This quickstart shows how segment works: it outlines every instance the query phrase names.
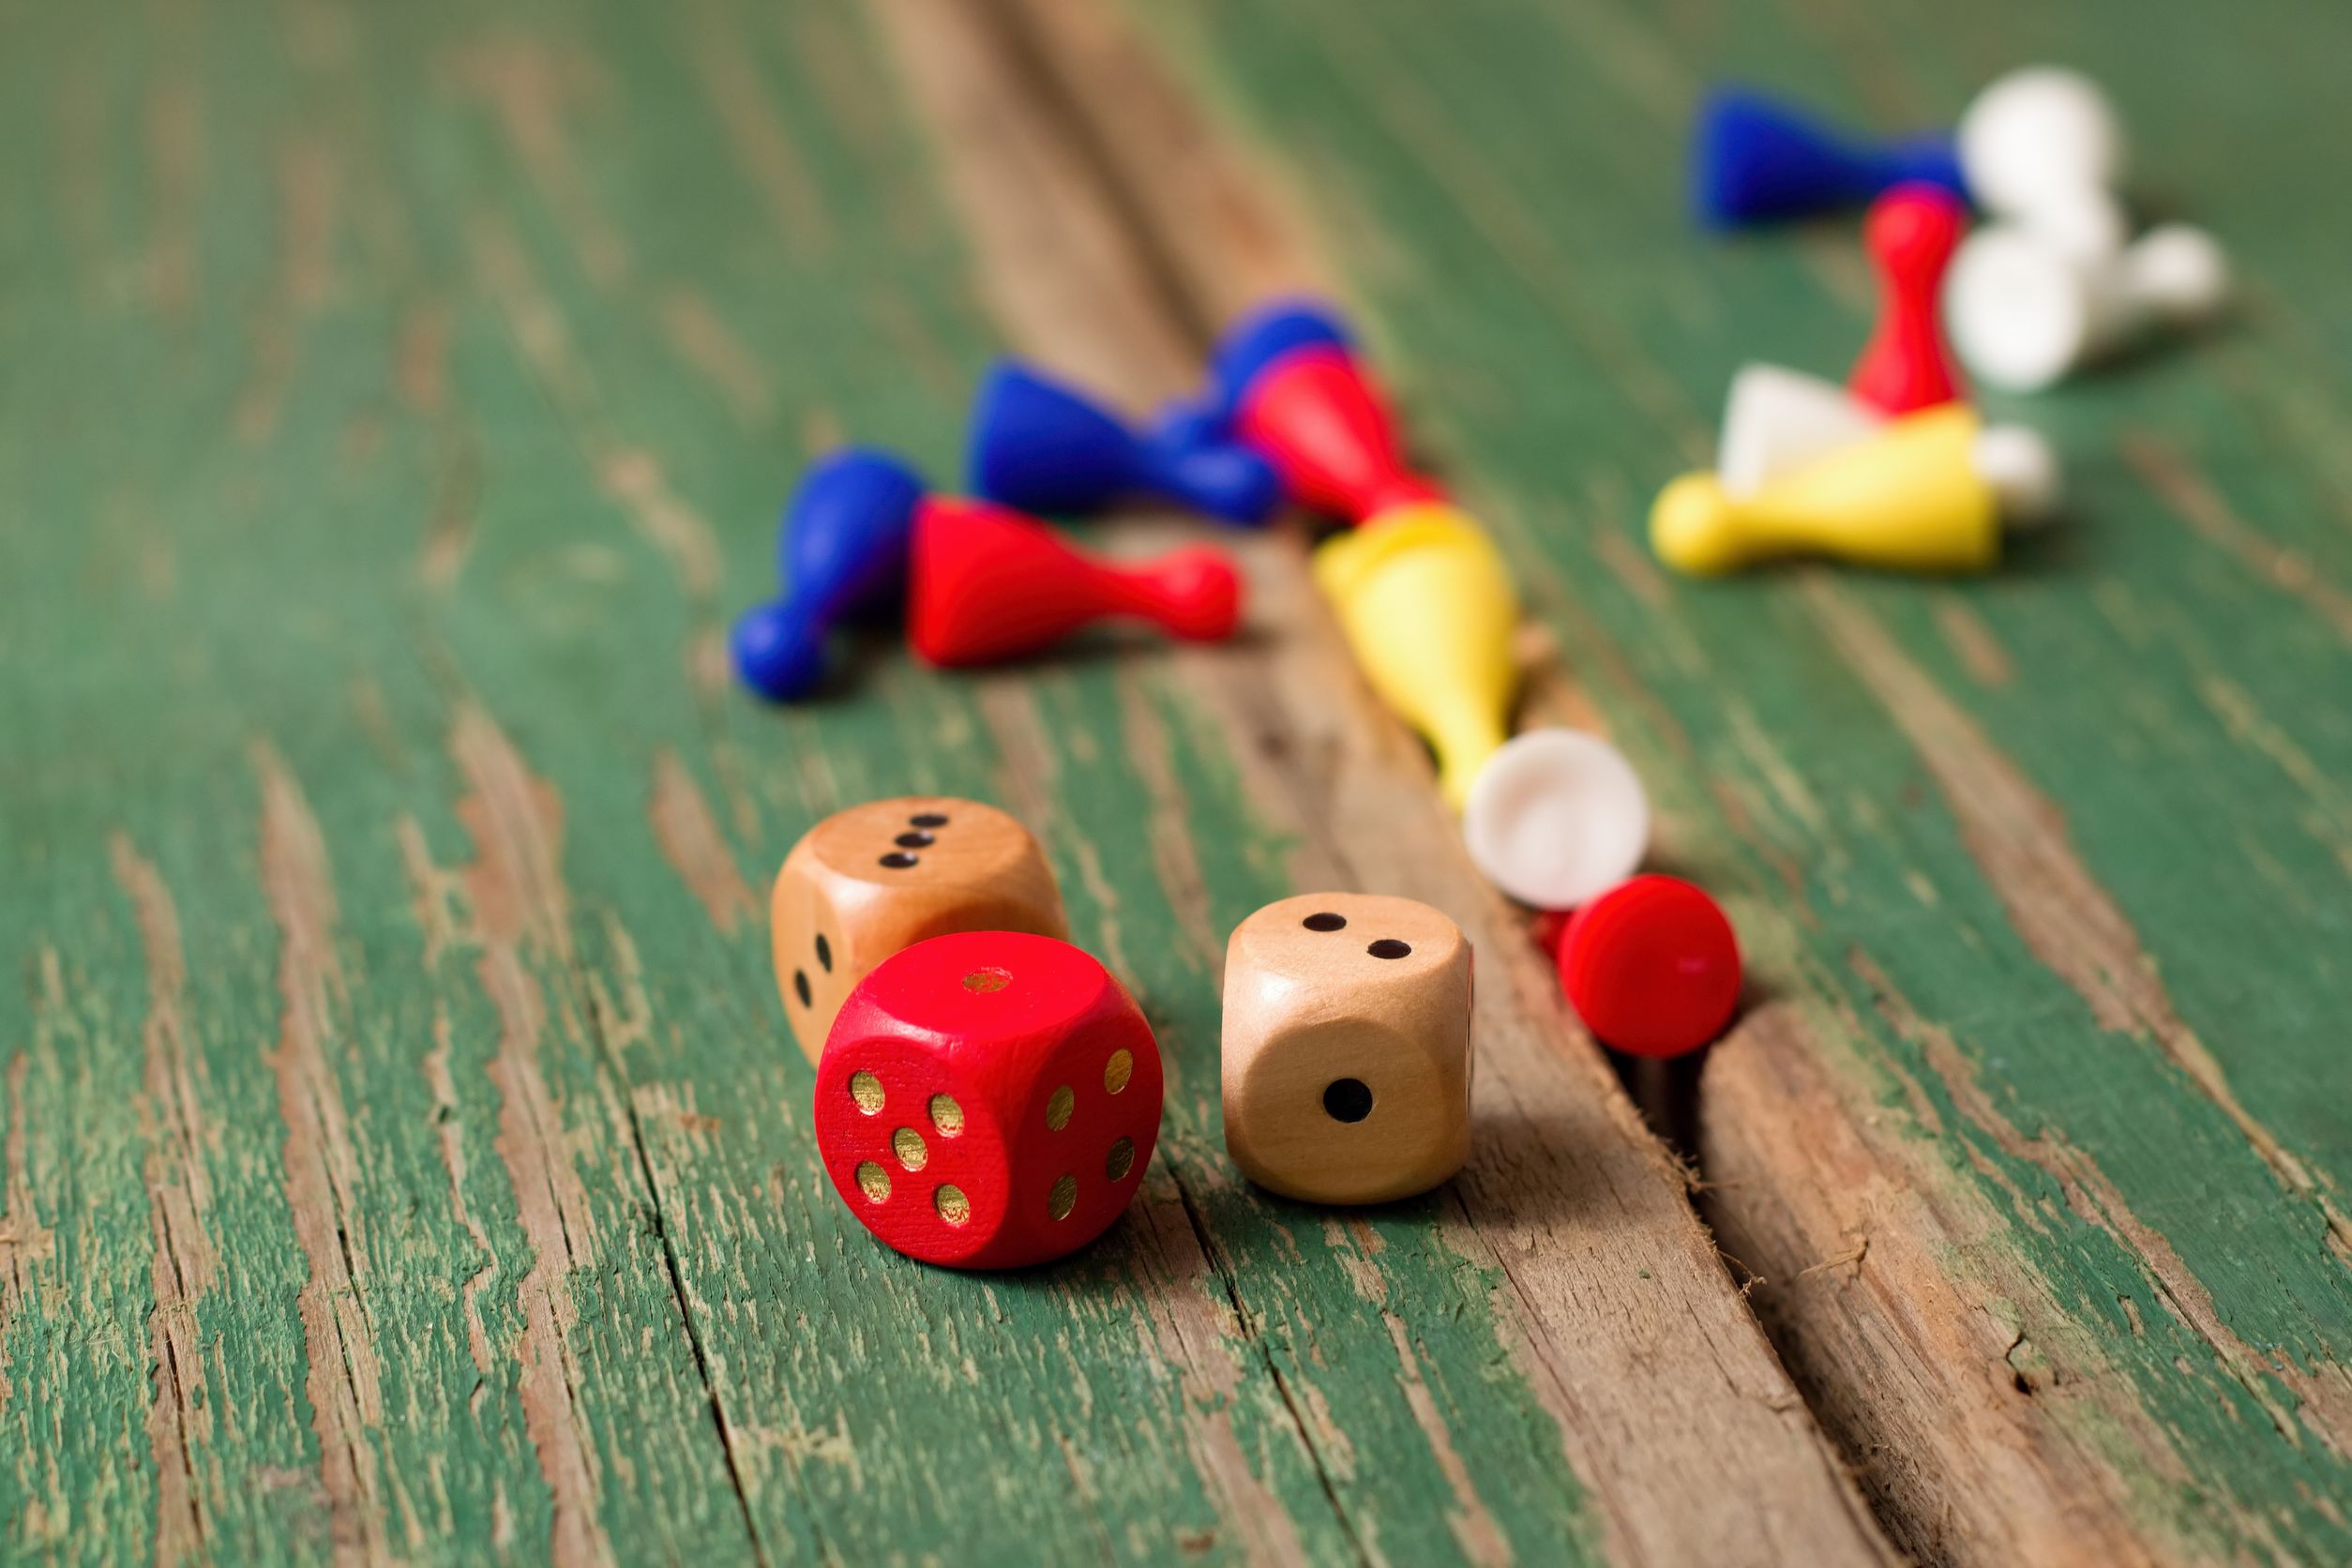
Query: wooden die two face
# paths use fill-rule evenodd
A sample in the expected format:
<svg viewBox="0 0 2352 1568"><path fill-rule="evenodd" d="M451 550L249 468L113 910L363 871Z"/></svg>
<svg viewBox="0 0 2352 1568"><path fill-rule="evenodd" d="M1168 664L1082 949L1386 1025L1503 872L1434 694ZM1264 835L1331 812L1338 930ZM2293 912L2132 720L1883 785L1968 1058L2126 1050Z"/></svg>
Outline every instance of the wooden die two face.
<svg viewBox="0 0 2352 1568"><path fill-rule="evenodd" d="M791 851L776 879L771 899L774 962L784 1007L804 1054L815 1063L841 1004L858 982L893 953L938 935L998 929L1066 939L1066 923L1057 885L1037 842L1018 822L993 807L953 797L900 797L862 804L833 815L810 829Z"/></svg>
<svg viewBox="0 0 2352 1568"><path fill-rule="evenodd" d="M1457 1171L1468 1154L1472 963L1470 944L1449 917L1425 904L1392 897L1334 893L1294 897L1264 907L1237 927L1229 943L1224 999L1222 1104L1229 1153L1248 1178L1284 1196L1327 1203L1377 1203L1425 1191Z"/></svg>

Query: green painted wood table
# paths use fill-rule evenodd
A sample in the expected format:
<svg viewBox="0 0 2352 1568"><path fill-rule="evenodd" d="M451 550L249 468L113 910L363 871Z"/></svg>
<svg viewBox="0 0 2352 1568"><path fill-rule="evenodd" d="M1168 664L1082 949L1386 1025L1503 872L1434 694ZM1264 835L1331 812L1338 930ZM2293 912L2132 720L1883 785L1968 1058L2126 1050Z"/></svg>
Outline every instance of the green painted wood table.
<svg viewBox="0 0 2352 1568"><path fill-rule="evenodd" d="M347 0L161 0L125 8L6 1L0 98L0 1559L39 1561L2345 1561L2352 1545L2352 303L2340 153L2352 13L2317 4L1640 5L1632 0L712 0L361 7ZM1417 745L1361 690L1288 526L1242 548L1255 596L1246 637L1209 650L1101 641L1011 671L948 678L878 651L843 699L778 713L731 688L722 627L769 586L772 517L799 463L852 436L952 472L973 374L1009 347L1138 405L1185 384L1216 322L1275 287L1332 288L1357 310L1423 444L1504 542L1531 603L1528 716L1606 729L1642 768L1660 813L1654 860L1722 893L1751 953L1751 1005L1698 1070L1636 1080L1682 1158L1563 1009L1524 922L1470 872ZM2067 457L2073 515L2050 542L1979 582L1907 582L1808 568L1709 584L1662 575L1640 542L1648 495L1707 455L1726 378L1751 357L1837 372L1870 310L1850 221L1710 242L1682 215L1684 125L1702 83L1736 72L1880 124L1932 123L2000 68L2049 56L2108 80L2140 136L2139 189L2226 236L2245 286L2226 329L2024 405ZM987 795L1039 827L1086 943L1141 996L1171 1063L1167 1132L1136 1209L1065 1266L993 1278L929 1272L878 1249L826 1191L768 967L762 887L795 836L843 803L918 789ZM1273 897L1334 885L1408 893L1453 911L1480 946L1477 1153L1445 1190L1377 1213L1323 1213L1254 1192L1224 1162L1215 1083L1223 933ZM1190 526L1141 511L1103 525L1111 549L1144 549Z"/></svg>

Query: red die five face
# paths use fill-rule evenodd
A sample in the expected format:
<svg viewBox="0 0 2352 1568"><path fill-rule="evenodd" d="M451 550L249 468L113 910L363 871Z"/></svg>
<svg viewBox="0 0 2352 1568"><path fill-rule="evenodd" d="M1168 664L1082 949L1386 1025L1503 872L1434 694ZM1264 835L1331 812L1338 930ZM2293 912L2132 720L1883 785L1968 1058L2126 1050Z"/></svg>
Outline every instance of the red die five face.
<svg viewBox="0 0 2352 1568"><path fill-rule="evenodd" d="M884 1244L926 1262L968 1269L1017 1267L1063 1256L1094 1239L1120 1215L1137 1189L1156 1143L1165 1085L1157 1043L1136 1003L1099 962L1075 946L1049 938L1001 931L941 936L902 950L875 968L843 1003L818 1064L814 1120L823 1165L843 1202Z"/></svg>

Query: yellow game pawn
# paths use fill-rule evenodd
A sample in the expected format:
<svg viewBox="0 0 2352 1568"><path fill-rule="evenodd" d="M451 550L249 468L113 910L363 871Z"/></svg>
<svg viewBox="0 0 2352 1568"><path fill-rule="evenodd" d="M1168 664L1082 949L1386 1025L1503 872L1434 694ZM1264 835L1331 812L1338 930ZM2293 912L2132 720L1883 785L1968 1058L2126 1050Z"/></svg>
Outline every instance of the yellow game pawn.
<svg viewBox="0 0 2352 1568"><path fill-rule="evenodd" d="M1517 676L1510 647L1518 607L1511 580L1499 551L1476 524L1452 506L1432 503L1395 507L1319 547L1313 559L1316 580L1335 609L1351 649L1375 692L1427 739L1437 756L1441 792L1458 810L1479 768L1505 741Z"/></svg>
<svg viewBox="0 0 2352 1568"><path fill-rule="evenodd" d="M1665 563L1688 574L1719 575L1787 555L1817 555L1883 569L1932 573L1983 572L1998 563L2004 525L2037 522L2054 507L2057 490L2056 460L2040 436L2013 426L1985 430L1973 409L1949 404L1892 421L1870 436L1768 483L1748 498L1732 498L1713 474L1686 474L1665 488L1653 507L1651 522L1652 547Z"/></svg>

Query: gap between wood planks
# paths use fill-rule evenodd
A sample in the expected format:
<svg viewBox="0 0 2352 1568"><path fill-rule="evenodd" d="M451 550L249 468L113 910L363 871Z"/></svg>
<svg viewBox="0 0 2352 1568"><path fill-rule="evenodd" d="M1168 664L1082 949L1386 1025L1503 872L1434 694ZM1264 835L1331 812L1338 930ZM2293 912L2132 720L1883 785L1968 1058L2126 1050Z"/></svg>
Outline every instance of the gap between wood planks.
<svg viewBox="0 0 2352 1568"><path fill-rule="evenodd" d="M1728 1275L1689 1201L1686 1172L1643 1124L1596 1048L1561 1048L1568 1024L1550 971L1517 913L1470 869L1417 743L1370 699L1307 576L1297 537L1282 534L1239 540L1260 623L1280 630L1258 646L1173 652L1185 697L1229 731L1251 807L1300 845L1290 868L1299 886L1367 886L1424 898L1454 912L1483 951L1480 1021L1481 1150L1455 1186L1447 1240L1493 1277L1500 1327L1591 1497L1609 1554L1618 1560L1886 1561L1892 1552ZM1204 134L1109 8L1039 0L871 0L886 47L903 77L971 240L982 299L1014 346L1123 400L1168 394L1196 380L1213 324L1268 294L1321 283L1310 247L1286 231L1271 203ZM1286 1399L1292 1394L1245 1307L1252 1291L1190 1193L1182 1193L1196 1237ZM1008 731L1034 721L1017 679L986 686L983 711ZM1543 719L1586 716L1579 699L1557 680L1535 680L1529 707ZM1300 1441L1321 1467L1316 1433L1291 1406Z"/></svg>
<svg viewBox="0 0 2352 1568"><path fill-rule="evenodd" d="M2049 1285L1994 1244L2002 1217L1847 1096L1861 1024L1821 1032L1788 1006L1762 1005L1741 1027L1740 1048L1715 1062L1703 1122L1710 1183L1694 1184L1730 1244L1778 1276L1764 1302L1779 1346L1868 1489L1881 1523L1907 1550L1978 1560L2141 1561L2189 1549L2148 1512L2131 1467L2175 1477L2185 1458L2121 1379L2098 1376L2095 1349L2080 1344L2064 1395L2053 1399L2013 1358L2046 1328L2060 1341L2071 1327ZM1090 219L1121 228L1132 294L1156 300L1165 319L1148 348L1123 354L1093 339L1110 317L1075 324L1034 300L1086 270L1068 260L990 297L1012 341L1124 394L1154 389L1168 339L1197 356L1211 325L1271 292L1320 281L1311 248L1285 232L1262 166L1241 167L1110 5L1081 0L982 0L988 36L1029 97L1019 113L1046 122L1089 186ZM1558 1001L1530 1002L1525 934L1485 888L1459 882L1457 848L1417 838L1378 866L1340 836L1331 863L1470 915L1464 923L1514 971L1517 1003L1547 1048L1582 1065L1598 1053L1561 1043ZM2118 1236L2257 1400L2263 1373L2155 1232L2135 1225L2083 1162L2055 1144L2036 1145L2075 1207ZM1427 788L1425 767L1394 721L1371 707L1344 656L1330 667L1326 701L1375 737L1361 766ZM1666 1108L1666 1129L1681 1148L1698 1148L1695 1061L1636 1070L1632 1088ZM1895 693L1889 708L1938 770L2001 763L1980 735L1935 731ZM1825 581L1812 595L1819 618L1841 644L1884 641L1867 611ZM1291 634L1274 660L1330 651L1327 620L1311 595L1283 601ZM1535 721L1583 721L1574 690L1534 671L1525 709ZM2138 972L2116 951L2036 950L2073 985L2085 963ZM2330 1434L2340 1393L2303 1378L2304 1416ZM1458 1186L1466 1225L1481 1227L1476 1163ZM1482 1078L1504 1049L1482 1012ZM2033 903L2043 892L1994 874L2007 898ZM890 0L885 14L928 15L923 0ZM1253 710L1279 722L1303 721L1276 701ZM988 161L967 146L945 154L950 166ZM1762 1280L1735 1260L1741 1300ZM2061 869L2077 862L2058 841L2043 846ZM1884 681L1900 661L1861 659ZM987 214L975 220L987 272ZM1516 1275L1530 1319L1544 1316ZM1399 822L1414 808L1391 793ZM1983 814L1954 800L1964 823Z"/></svg>

